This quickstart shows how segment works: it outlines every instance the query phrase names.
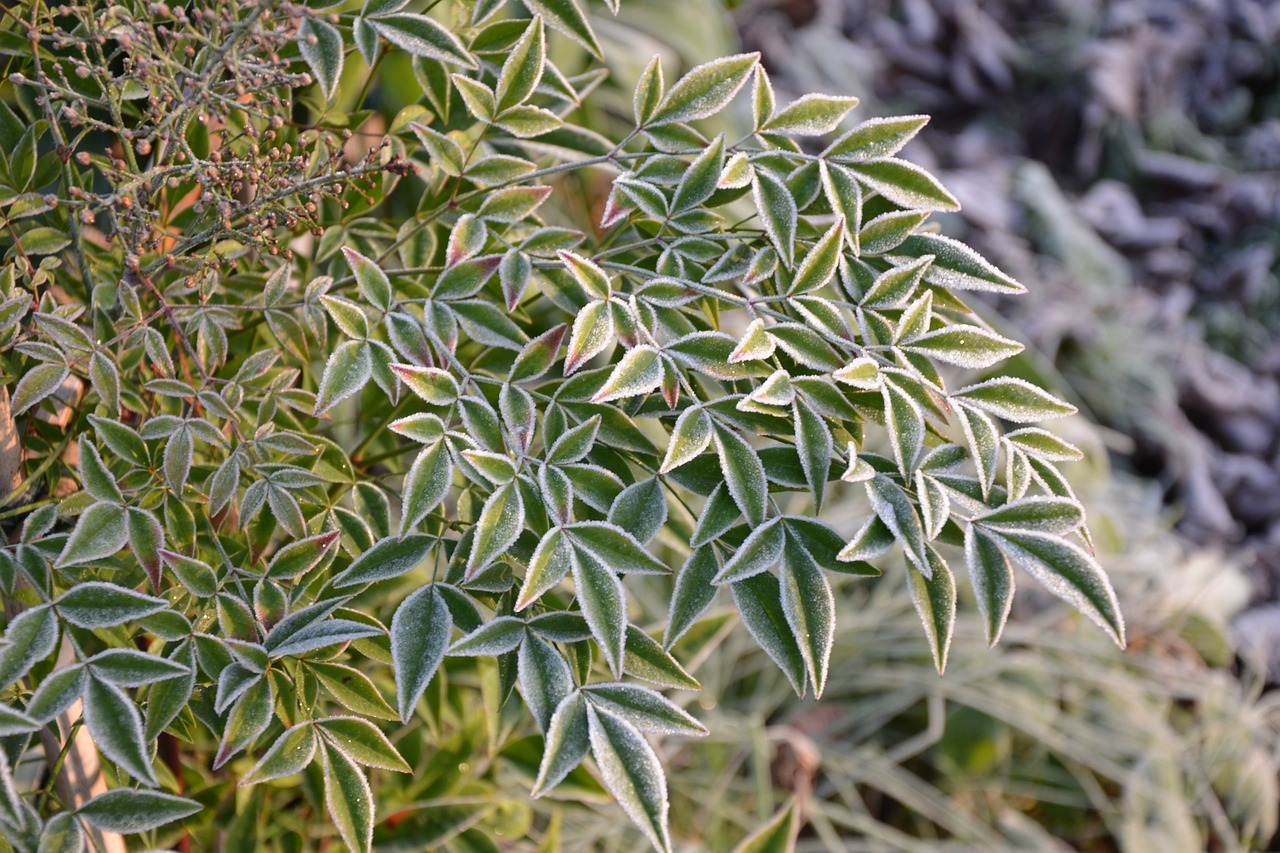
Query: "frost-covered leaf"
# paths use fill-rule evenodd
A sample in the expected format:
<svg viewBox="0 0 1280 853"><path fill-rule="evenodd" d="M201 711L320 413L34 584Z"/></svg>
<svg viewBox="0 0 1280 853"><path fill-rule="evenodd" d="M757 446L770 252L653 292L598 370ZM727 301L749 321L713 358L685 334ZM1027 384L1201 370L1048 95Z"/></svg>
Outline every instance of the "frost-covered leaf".
<svg viewBox="0 0 1280 853"><path fill-rule="evenodd" d="M383 538L362 554L345 570L333 578L332 585L339 589L396 578L410 571L425 561L430 553L435 540L428 535L416 534L401 538L391 537Z"/></svg>
<svg viewBox="0 0 1280 853"><path fill-rule="evenodd" d="M755 449L736 432L716 422L713 437L720 460L721 469L729 492L751 525L757 526L763 521L768 495L767 485L763 465Z"/></svg>
<svg viewBox="0 0 1280 853"><path fill-rule="evenodd" d="M525 518L523 501L520 490L515 482L510 482L496 489L486 501L474 528L476 532L467 564L467 579L473 577L507 550L524 529Z"/></svg>
<svg viewBox="0 0 1280 853"><path fill-rule="evenodd" d="M1023 345L984 329L969 325L952 325L903 341L903 348L948 363L971 369L987 368L1024 350Z"/></svg>
<svg viewBox="0 0 1280 853"><path fill-rule="evenodd" d="M615 572L591 552L575 547L570 558L577 597L583 613L604 657L615 677L621 677L627 623L625 591Z"/></svg>
<svg viewBox="0 0 1280 853"><path fill-rule="evenodd" d="M932 175L923 169L909 162L894 158L855 161L849 166L862 181L893 203L910 210L950 211L959 210L959 201Z"/></svg>
<svg viewBox="0 0 1280 853"><path fill-rule="evenodd" d="M734 849L733 853L792 853L795 847L796 838L800 827L794 797L767 823L755 831Z"/></svg>
<svg viewBox="0 0 1280 853"><path fill-rule="evenodd" d="M973 525L966 526L964 544L966 563L971 583L983 621L988 644L993 646L998 641L1011 610L1015 586L1013 571L1009 560L992 539Z"/></svg>
<svg viewBox="0 0 1280 853"><path fill-rule="evenodd" d="M549 734L552 716L557 706L574 688L573 678L568 665L554 647L537 636L527 635L520 646L517 659L518 681L522 695L541 731Z"/></svg>
<svg viewBox="0 0 1280 853"><path fill-rule="evenodd" d="M678 418L672 433L660 471L664 474L685 464L705 451L712 441L713 425L710 417L702 407L690 407Z"/></svg>
<svg viewBox="0 0 1280 853"><path fill-rule="evenodd" d="M771 574L761 573L731 585L735 603L743 623L756 641L775 663L788 679L798 696L803 696L806 683L806 671L804 659L793 632L787 622L781 599L782 594L778 580Z"/></svg>
<svg viewBox="0 0 1280 853"><path fill-rule="evenodd" d="M783 611L797 641L815 697L820 698L825 685L835 629L835 600L829 583L813 558L794 537L787 537L782 556L782 569L780 573L781 601Z"/></svg>
<svg viewBox="0 0 1280 853"><path fill-rule="evenodd" d="M453 625L452 615L444 599L433 584L421 588L406 598L396 610L390 629L392 661L397 691L397 705L401 721L407 723L417 703L442 662L451 636Z"/></svg>
<svg viewBox="0 0 1280 853"><path fill-rule="evenodd" d="M792 282L790 292L794 294L805 293L818 289L827 284L835 273L839 262L845 238L845 220L842 215L818 241L805 257L800 265Z"/></svg>
<svg viewBox="0 0 1280 853"><path fill-rule="evenodd" d="M452 484L452 464L450 454L444 450L444 442L438 440L421 450L405 478L403 491L400 530L401 537L412 530L440 505Z"/></svg>
<svg viewBox="0 0 1280 853"><path fill-rule="evenodd" d="M335 349L326 364L317 393L315 411L317 415L325 413L342 400L360 391L372 376L373 368L372 349L369 342L354 340L345 342Z"/></svg>
<svg viewBox="0 0 1280 853"><path fill-rule="evenodd" d="M457 381L449 372L438 368L404 364L392 364L391 369L416 395L431 405L443 406L452 404L460 396Z"/></svg>
<svg viewBox="0 0 1280 853"><path fill-rule="evenodd" d="M121 550L128 542L127 514L124 507L114 502L100 501L91 505L81 514L56 563L55 568L84 564L109 557Z"/></svg>
<svg viewBox="0 0 1280 853"><path fill-rule="evenodd" d="M587 18L576 0L529 0L525 5L532 11L544 18L547 26L567 36L589 51L593 56L603 61L604 54Z"/></svg>
<svg viewBox="0 0 1280 853"><path fill-rule="evenodd" d="M762 223L783 264L789 269L793 262L798 213L795 199L785 184L765 169L755 169L752 180L753 198Z"/></svg>
<svg viewBox="0 0 1280 853"><path fill-rule="evenodd" d="M781 559L786 539L780 515L754 528L751 533L726 562L720 572L712 578L712 582L718 584L737 582L769 570Z"/></svg>
<svg viewBox="0 0 1280 853"><path fill-rule="evenodd" d="M924 416L919 404L896 383L887 380L881 387L886 423L899 471L905 478L912 472L923 443L925 432Z"/></svg>
<svg viewBox="0 0 1280 853"><path fill-rule="evenodd" d="M589 704L587 710L591 750L606 787L632 820L660 851L669 851L671 847L667 824L669 811L665 776L657 756L645 738L632 724L613 714Z"/></svg>
<svg viewBox="0 0 1280 853"><path fill-rule="evenodd" d="M366 19L383 38L412 55L425 57L469 68L476 68L476 63L458 37L428 16L408 13L398 13Z"/></svg>
<svg viewBox="0 0 1280 853"><path fill-rule="evenodd" d="M764 122L760 129L772 133L800 136L820 136L832 132L852 109L858 105L859 99L855 97L835 96L814 93L805 95L790 104Z"/></svg>
<svg viewBox="0 0 1280 853"><path fill-rule="evenodd" d="M1076 408L1023 379L1008 376L998 377L952 392L951 396L1006 420L1016 423L1028 423L1066 416L1076 412Z"/></svg>
<svg viewBox="0 0 1280 853"><path fill-rule="evenodd" d="M391 743L383 732L371 723L361 718L346 716L335 716L316 720L315 725L330 747L339 750L360 765L409 774L412 769Z"/></svg>
<svg viewBox="0 0 1280 853"><path fill-rule="evenodd" d="M927 557L931 568L928 576L917 572L908 572L907 580L913 601L930 643L930 650L939 674L944 673L953 632L956 613L956 590L952 571L932 547L926 546Z"/></svg>
<svg viewBox="0 0 1280 853"><path fill-rule="evenodd" d="M344 57L342 38L337 28L315 16L306 16L298 27L297 40L299 51L319 83L326 99L332 99L342 72Z"/></svg>
<svg viewBox="0 0 1280 853"><path fill-rule="evenodd" d="M96 828L110 833L131 834L143 832L190 816L200 811L202 806L194 800L162 792L122 788L117 788L98 795L82 805L76 812L77 816Z"/></svg>
<svg viewBox="0 0 1280 853"><path fill-rule="evenodd" d="M1098 562L1080 547L1052 534L1021 530L990 530L991 537L1000 545L1000 549L1019 567L1030 574L1049 591L1065 601L1106 630L1121 648L1125 645L1124 621L1112 586Z"/></svg>
<svg viewBox="0 0 1280 853"><path fill-rule="evenodd" d="M322 744L321 753L323 757L325 798L327 809L345 844L356 853L365 853L371 849L374 819L374 806L372 793L367 779L356 763L342 751L327 744Z"/></svg>
<svg viewBox="0 0 1280 853"><path fill-rule="evenodd" d="M545 59L545 43L543 23L541 16L535 16L519 40L512 46L500 72L495 91L497 107L500 111L524 102L536 88L542 76Z"/></svg>
<svg viewBox="0 0 1280 853"><path fill-rule="evenodd" d="M653 539L666 523L668 511L666 499L661 483L657 477L651 477L629 486L615 499L608 516L608 521L633 537L641 546Z"/></svg>
<svg viewBox="0 0 1280 853"><path fill-rule="evenodd" d="M1055 535L1064 535L1080 528L1084 523L1084 510L1075 500L1051 496L1032 496L1013 501L974 517L973 521L981 523L985 528L997 531L1008 530L1018 530Z"/></svg>
<svg viewBox="0 0 1280 853"><path fill-rule="evenodd" d="M240 779L237 786L246 786L299 774L312 762L319 742L312 721L306 721L288 729L279 737L251 770Z"/></svg>
<svg viewBox="0 0 1280 853"><path fill-rule="evenodd" d="M83 712L85 723L98 749L109 759L138 781L151 786L158 784L151 767L151 763L143 736L142 720L135 704L120 688L97 678L89 678L84 695Z"/></svg>
<svg viewBox="0 0 1280 853"><path fill-rule="evenodd" d="M59 618L81 628L94 629L111 627L142 618L167 608L168 602L163 599L145 595L115 584L93 581L78 584L60 596L54 603Z"/></svg>
<svg viewBox="0 0 1280 853"><path fill-rule="evenodd" d="M641 731L662 734L676 734L690 736L700 736L708 733L707 729L690 714L656 691L639 685L620 683L603 683L584 687L582 693L591 705L619 717Z"/></svg>
<svg viewBox="0 0 1280 853"><path fill-rule="evenodd" d="M890 157L898 152L928 123L930 117L923 115L904 116L870 119L842 135L823 151L822 156L830 159L857 160Z"/></svg>
<svg viewBox="0 0 1280 853"><path fill-rule="evenodd" d="M564 528L575 548L588 550L612 570L619 573L646 574L666 574L669 570L661 561L651 555L630 531L606 522L583 521Z"/></svg>
<svg viewBox="0 0 1280 853"><path fill-rule="evenodd" d="M515 650L521 643L525 635L525 624L523 620L509 616L499 616L488 622L461 638L448 649L448 655L469 657L482 656L496 656Z"/></svg>
<svg viewBox="0 0 1280 853"><path fill-rule="evenodd" d="M652 127L704 119L722 110L747 81L759 60L759 54L751 53L719 58L695 67L673 84L645 126Z"/></svg>
<svg viewBox="0 0 1280 853"><path fill-rule="evenodd" d="M570 772L579 765L588 752L590 745L586 702L577 690L565 696L556 707L547 727L542 761L531 794L536 799L559 785Z"/></svg>
<svg viewBox="0 0 1280 853"><path fill-rule="evenodd" d="M594 300L579 312L574 320L565 359L564 370L566 376L571 375L579 367L604 350L614 339L614 319L608 303L603 300Z"/></svg>

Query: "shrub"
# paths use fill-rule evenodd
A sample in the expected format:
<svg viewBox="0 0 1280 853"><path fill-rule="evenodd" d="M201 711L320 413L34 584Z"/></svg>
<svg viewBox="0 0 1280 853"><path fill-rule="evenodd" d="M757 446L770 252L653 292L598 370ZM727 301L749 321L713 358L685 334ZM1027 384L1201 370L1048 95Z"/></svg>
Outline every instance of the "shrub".
<svg viewBox="0 0 1280 853"><path fill-rule="evenodd" d="M586 97L607 82L590 20L573 0L525 0L532 17L507 18L503 2L431 4L370 0L357 15L284 2L200 0L187 7L128 1L10 8L0 42L11 63L11 100L0 106L6 249L0 339L11 404L7 522L22 524L0 555L0 584L11 606L1 656L0 823L16 849L78 849L86 828L169 844L185 834L249 839L268 808L287 850L336 831L350 849L369 850L374 835L402 846L529 833L531 816L524 799L486 799L524 778L535 794L608 791L657 848L670 849L665 775L647 734L703 734L699 721L658 690L699 688L671 650L727 586L741 621L799 695L825 689L837 610L829 575L878 576L874 561L898 545L911 564L907 582L938 670L945 666L958 597L948 557L965 561L989 643L1001 635L1019 566L1124 643L1116 597L1089 549L1082 510L1056 466L1080 453L1037 423L1075 410L1029 381L992 371L1021 346L987 329L960 297L969 290L1017 294L1022 286L925 221L957 203L932 175L895 155L928 121L922 116L869 120L843 130L856 98L813 94L779 107L756 54L729 56L692 69L668 86L656 57L634 84L634 128L617 142L575 120ZM21 797L12 771L38 731L54 770L71 746L76 700L114 788L87 801L46 787ZM743 138L705 134L744 89L753 124ZM870 512L851 539L817 517L836 503ZM365 106L404 88L409 71L418 89L392 117ZM643 628L656 602L668 612L660 639ZM379 789L379 816L367 775L400 772ZM600 781L578 766L590 754Z"/></svg>

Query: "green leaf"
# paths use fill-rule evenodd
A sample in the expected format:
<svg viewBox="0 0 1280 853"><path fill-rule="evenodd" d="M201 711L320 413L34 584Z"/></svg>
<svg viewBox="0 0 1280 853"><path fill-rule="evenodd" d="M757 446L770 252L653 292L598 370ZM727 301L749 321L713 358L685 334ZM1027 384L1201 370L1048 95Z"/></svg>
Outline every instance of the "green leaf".
<svg viewBox="0 0 1280 853"><path fill-rule="evenodd" d="M1058 436L1043 429L1032 427L1027 427L1004 434L1003 440L1032 457L1047 462L1079 461L1084 458L1083 451Z"/></svg>
<svg viewBox="0 0 1280 853"><path fill-rule="evenodd" d="M833 457L833 441L830 430L821 415L803 398L796 398L793 404L793 417L796 435L796 446L809 488L815 499L815 511L821 510L826 483L830 474L831 461Z"/></svg>
<svg viewBox="0 0 1280 853"><path fill-rule="evenodd" d="M972 521L981 523L984 527L998 532L1008 530L1033 532L1060 536L1078 529L1084 524L1084 510L1075 500L1050 496L1034 496L1020 499L973 517Z"/></svg>
<svg viewBox="0 0 1280 853"><path fill-rule="evenodd" d="M733 584L731 588L737 608L743 623L756 641L787 677L798 697L805 695L806 671L804 658L786 618L781 602L781 589L778 580L770 573L761 573Z"/></svg>
<svg viewBox="0 0 1280 853"><path fill-rule="evenodd" d="M759 60L759 53L749 53L720 58L693 68L673 85L645 126L652 127L704 119L722 110L747 81Z"/></svg>
<svg viewBox="0 0 1280 853"><path fill-rule="evenodd" d="M724 163L724 136L717 136L689 166L681 177L674 194L671 205L672 212L676 214L694 209L706 202L715 192Z"/></svg>
<svg viewBox="0 0 1280 853"><path fill-rule="evenodd" d="M341 35L335 27L313 16L307 16L299 26L296 39L301 54L319 83L326 99L332 99L341 75L344 61L344 53Z"/></svg>
<svg viewBox="0 0 1280 853"><path fill-rule="evenodd" d="M912 599L923 624L930 643L930 650L939 674L944 672L953 632L956 612L956 590L953 576L949 567L931 547L926 546L931 569L927 578L923 573L907 572L907 580Z"/></svg>
<svg viewBox="0 0 1280 853"><path fill-rule="evenodd" d="M58 615L61 619L78 627L89 629L108 628L145 617L168 607L168 602L163 599L145 595L111 583L92 581L80 583L61 595L54 603Z"/></svg>
<svg viewBox="0 0 1280 853"><path fill-rule="evenodd" d="M37 853L82 853L86 845L84 829L79 819L72 812L61 812L50 818L46 823L41 833Z"/></svg>
<svg viewBox="0 0 1280 853"><path fill-rule="evenodd" d="M459 145L451 138L417 122L410 122L409 126L427 151L432 165L439 166L448 176L457 177L461 175L466 164L466 156Z"/></svg>
<svg viewBox="0 0 1280 853"><path fill-rule="evenodd" d="M218 769L237 753L251 744L264 732L273 718L275 702L275 694L269 678L263 677L252 683L234 703L228 715L222 739L213 762L213 769Z"/></svg>
<svg viewBox="0 0 1280 853"><path fill-rule="evenodd" d="M520 646L517 659L518 680L521 693L541 731L549 734L553 712L562 700L570 694L574 687L573 679L567 663L556 649L539 637L527 634Z"/></svg>
<svg viewBox="0 0 1280 853"><path fill-rule="evenodd" d="M532 214L551 194L554 189L550 186L526 186L522 187L508 187L487 194L476 215L489 222L514 223L524 219Z"/></svg>
<svg viewBox="0 0 1280 853"><path fill-rule="evenodd" d="M666 523L668 512L666 497L658 477L651 477L627 487L615 500L609 511L608 521L631 536L642 546L653 539Z"/></svg>
<svg viewBox="0 0 1280 853"><path fill-rule="evenodd" d="M635 626L628 624L623 669L626 674L665 687L688 690L699 690L702 686L658 642Z"/></svg>
<svg viewBox="0 0 1280 853"><path fill-rule="evenodd" d="M568 327L564 324L560 324L530 341L516 358L509 375L509 381L513 383L522 382L540 378L554 365L560 346Z"/></svg>
<svg viewBox="0 0 1280 853"><path fill-rule="evenodd" d="M1010 562L994 540L974 525L966 526L964 543L966 564L980 613L983 619L987 642L992 647L998 641L1011 609L1015 587L1014 575Z"/></svg>
<svg viewBox="0 0 1280 853"><path fill-rule="evenodd" d="M55 568L84 564L112 556L127 544L128 538L126 511L124 507L114 502L100 501L89 506L80 516L58 559L55 563Z"/></svg>
<svg viewBox="0 0 1280 853"><path fill-rule="evenodd" d="M881 387L886 424L899 471L904 477L908 477L915 467L916 460L923 445L925 430L924 415L918 403L895 383L886 380Z"/></svg>
<svg viewBox="0 0 1280 853"><path fill-rule="evenodd" d="M388 311L393 300L393 291L388 277L375 262L349 247L343 247L343 253L355 276L360 293L366 301L383 311Z"/></svg>
<svg viewBox="0 0 1280 853"><path fill-rule="evenodd" d="M638 79L633 95L633 113L637 127L643 126L653 117L664 93L664 81L660 55L655 54L651 59Z"/></svg>
<svg viewBox="0 0 1280 853"><path fill-rule="evenodd" d="M98 749L135 779L150 786L157 785L143 737L142 719L134 702L118 687L96 678L89 678L84 695L83 711L85 723Z"/></svg>
<svg viewBox="0 0 1280 853"><path fill-rule="evenodd" d="M535 798L542 796L556 787L584 758L590 746L587 712L587 703L577 690L565 696L556 707L547 727L542 761L531 794Z"/></svg>
<svg viewBox="0 0 1280 853"><path fill-rule="evenodd" d="M323 743L321 753L323 757L325 798L329 814L347 847L356 853L366 853L371 850L374 819L374 804L368 781L356 763L343 752Z"/></svg>
<svg viewBox="0 0 1280 853"><path fill-rule="evenodd" d="M565 35L586 49L598 60L604 61L603 51L586 17L576 0L530 0L524 4L534 13L542 16L548 26Z"/></svg>
<svg viewBox="0 0 1280 853"><path fill-rule="evenodd" d="M714 427L714 439L728 490L750 525L757 526L763 523L768 494L763 465L757 452L736 432L716 423Z"/></svg>
<svg viewBox="0 0 1280 853"><path fill-rule="evenodd" d="M789 269L793 266L795 240L798 215L796 201L784 183L767 170L756 168L752 178L752 190L754 203L771 242L785 266Z"/></svg>
<svg viewBox="0 0 1280 853"><path fill-rule="evenodd" d="M797 641L815 697L820 698L826 682L835 628L835 601L830 585L814 560L794 537L786 537L780 580L782 609Z"/></svg>
<svg viewBox="0 0 1280 853"><path fill-rule="evenodd" d="M523 610L539 598L547 591L560 583L571 569L572 547L562 528L553 528L544 535L530 560L524 581L515 606L517 610Z"/></svg>
<svg viewBox="0 0 1280 853"><path fill-rule="evenodd" d="M542 76L545 59L545 44L543 22L541 16L535 16L519 40L512 46L498 78L495 94L499 111L523 103L533 92Z"/></svg>
<svg viewBox="0 0 1280 853"><path fill-rule="evenodd" d="M571 557L572 571L579 604L604 657L615 677L621 677L627 622L625 594L621 583L613 569L602 562L590 551L574 547Z"/></svg>
<svg viewBox="0 0 1280 853"><path fill-rule="evenodd" d="M306 721L290 728L281 734L253 768L236 784L241 787L300 774L312 762L319 742L312 721Z"/></svg>
<svg viewBox="0 0 1280 853"><path fill-rule="evenodd" d="M13 393L11 400L14 417L22 414L56 391L70 374L69 368L63 364L43 363L26 370Z"/></svg>
<svg viewBox="0 0 1280 853"><path fill-rule="evenodd" d="M902 345L905 350L919 353L944 362L969 369L984 369L1021 352L1025 348L1021 344L984 329L970 325L951 325L904 341Z"/></svg>
<svg viewBox="0 0 1280 853"><path fill-rule="evenodd" d="M426 560L432 549L434 538L420 534L416 534L402 538L390 537L380 540L371 548L359 556L348 568L333 579L332 584L334 588L339 589L391 579L408 573Z"/></svg>
<svg viewBox="0 0 1280 853"><path fill-rule="evenodd" d="M217 575L209 565L201 561L163 549L158 553L180 583L196 596L207 598L216 594L218 588Z"/></svg>
<svg viewBox="0 0 1280 853"><path fill-rule="evenodd" d="M524 528L524 508L522 495L514 481L501 486L491 494L485 503L475 527L476 533L467 563L466 578L472 578L506 551L519 536Z"/></svg>
<svg viewBox="0 0 1280 853"><path fill-rule="evenodd" d="M566 431L556 439L547 453L545 461L550 465L570 464L579 461L590 451L596 440L601 422L600 415L593 415L588 420Z"/></svg>
<svg viewBox="0 0 1280 853"><path fill-rule="evenodd" d="M89 419L98 435L109 450L132 465L145 468L150 466L150 461L146 446L139 434L132 428L118 421L90 415Z"/></svg>
<svg viewBox="0 0 1280 853"><path fill-rule="evenodd" d="M92 675L122 687L136 687L189 674L190 668L174 661L133 649L107 649L89 658L87 662Z"/></svg>
<svg viewBox="0 0 1280 853"><path fill-rule="evenodd" d="M832 132L852 109L858 105L859 99L855 97L832 96L814 93L805 95L790 104L765 122L760 129L772 133L797 136L820 136Z"/></svg>
<svg viewBox="0 0 1280 853"><path fill-rule="evenodd" d="M43 679L27 703L24 713L37 721L37 728L41 725L46 725L65 711L77 700L81 697L87 677L84 666L80 664L75 664L56 669Z"/></svg>
<svg viewBox="0 0 1280 853"><path fill-rule="evenodd" d="M781 516L775 516L762 525L755 527L747 538L737 549L721 570L711 581L716 584L735 583L767 571L773 567L781 559L786 538Z"/></svg>
<svg viewBox="0 0 1280 853"><path fill-rule="evenodd" d="M1026 423L1061 417L1076 413L1076 408L1023 379L1005 376L995 378L952 392L951 397L962 399L969 404L1011 422Z"/></svg>
<svg viewBox="0 0 1280 853"><path fill-rule="evenodd" d="M1125 625L1114 591L1105 573L1095 559L1078 546L1054 535L1024 530L1003 529L989 532L1005 554L1017 565L1033 577L1050 592L1068 603L1107 631L1119 646L1125 646Z"/></svg>
<svg viewBox="0 0 1280 853"><path fill-rule="evenodd" d="M713 422L703 407L690 407L681 414L674 427L660 471L664 474L687 463L707 449L713 439Z"/></svg>
<svg viewBox="0 0 1280 853"><path fill-rule="evenodd" d="M410 774L412 769L387 738L385 734L371 723L361 718L344 716L322 718L316 721L316 725L329 746L344 753L348 757L361 765Z"/></svg>
<svg viewBox="0 0 1280 853"><path fill-rule="evenodd" d="M616 716L643 732L692 736L706 735L709 731L692 716L656 691L639 685L619 683L589 685L581 690L591 706Z"/></svg>
<svg viewBox="0 0 1280 853"><path fill-rule="evenodd" d="M606 382L590 400L594 403L601 403L649 394L661 385L663 376L663 363L657 350L651 346L641 345L630 350L615 367Z"/></svg>
<svg viewBox="0 0 1280 853"><path fill-rule="evenodd" d="M605 786L632 820L658 849L665 853L671 849L668 827L668 806L666 782L660 762L646 739L632 724L613 714L588 704L587 713L591 750Z"/></svg>
<svg viewBox="0 0 1280 853"><path fill-rule="evenodd" d="M352 667L332 662L307 661L307 667L327 690L344 706L357 713L385 720L395 720L399 718L367 675Z"/></svg>
<svg viewBox="0 0 1280 853"><path fill-rule="evenodd" d="M520 645L525 635L525 624L523 620L509 616L499 616L488 622L461 638L450 647L447 653L451 656L461 656L468 657L501 655L514 650Z"/></svg>
<svg viewBox="0 0 1280 853"><path fill-rule="evenodd" d="M96 828L105 832L123 834L133 834L143 832L193 815L201 810L202 805L194 800L166 793L123 788L118 788L98 795L82 805L76 812L77 816Z"/></svg>
<svg viewBox="0 0 1280 853"><path fill-rule="evenodd" d="M453 624L451 614L443 598L433 584L421 588L406 598L396 610L390 629L392 661L397 691L397 705L401 722L407 723L413 713L415 707L442 662L451 636Z"/></svg>
<svg viewBox="0 0 1280 853"><path fill-rule="evenodd" d="M893 203L910 210L951 211L959 210L960 204L951 193L947 191L935 177L923 169L909 162L894 158L857 161L849 166L862 181Z"/></svg>
<svg viewBox="0 0 1280 853"><path fill-rule="evenodd" d="M793 797L769 822L755 831L735 849L733 853L790 853L794 850L799 828L799 822Z"/></svg>
<svg viewBox="0 0 1280 853"><path fill-rule="evenodd" d="M891 157L904 147L930 120L927 115L909 115L905 116L869 119L836 139L822 154L822 158L858 161L877 158Z"/></svg>
<svg viewBox="0 0 1280 853"><path fill-rule="evenodd" d="M425 57L469 68L477 68L476 63L460 40L451 31L425 15L401 13L381 16L367 20L383 38L412 55Z"/></svg>
<svg viewBox="0 0 1280 853"><path fill-rule="evenodd" d="M364 341L347 341L337 347L327 361L316 396L315 415L321 415L333 408L338 402L359 392L372 376L373 366L370 343Z"/></svg>
<svg viewBox="0 0 1280 853"><path fill-rule="evenodd" d="M567 349L564 366L564 372L566 376L572 375L579 367L600 353L615 340L613 315L606 300L594 300L586 305L575 317Z"/></svg>
<svg viewBox="0 0 1280 853"><path fill-rule="evenodd" d="M400 535L404 536L440 505L452 484L452 465L450 455L444 451L444 441L436 441L420 452L405 478L400 530Z"/></svg>
<svg viewBox="0 0 1280 853"><path fill-rule="evenodd" d="M842 215L818 241L805 257L792 281L789 293L794 294L808 293L824 286L831 280L837 269L843 248L845 237L845 220Z"/></svg>

